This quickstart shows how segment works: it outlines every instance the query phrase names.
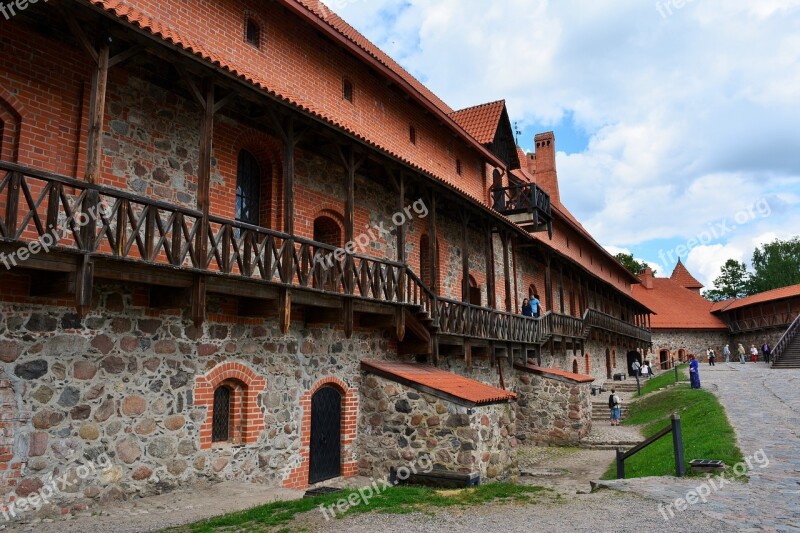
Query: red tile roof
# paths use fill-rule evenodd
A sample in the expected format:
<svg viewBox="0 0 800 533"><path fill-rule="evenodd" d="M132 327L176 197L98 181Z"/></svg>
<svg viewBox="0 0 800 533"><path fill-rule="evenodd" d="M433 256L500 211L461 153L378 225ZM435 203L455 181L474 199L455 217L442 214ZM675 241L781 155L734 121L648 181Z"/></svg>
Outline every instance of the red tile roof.
<svg viewBox="0 0 800 533"><path fill-rule="evenodd" d="M475 405L483 405L506 402L516 399L516 394L428 365L413 363L405 363L370 360L365 360L361 362L362 370L409 386L442 397L459 400L464 403Z"/></svg>
<svg viewBox="0 0 800 533"><path fill-rule="evenodd" d="M724 306L715 306L714 312L724 311L725 312L730 311L751 305L789 298L800 297L800 284L786 287L775 289L738 299L727 300L728 305Z"/></svg>
<svg viewBox="0 0 800 533"><path fill-rule="evenodd" d="M679 259L669 279L671 279L687 289L699 289L704 287L704 285L694 278L684 266L680 259Z"/></svg>
<svg viewBox="0 0 800 533"><path fill-rule="evenodd" d="M736 298L730 298L713 304L711 310L712 313L721 311L727 308L731 304L736 301Z"/></svg>
<svg viewBox="0 0 800 533"><path fill-rule="evenodd" d="M540 367L532 364L525 365L521 364L514 364L515 368L527 372L539 375L548 378L552 378L560 380L566 380L577 383L588 383L592 382L596 379L590 375L568 372L560 369Z"/></svg>
<svg viewBox="0 0 800 533"><path fill-rule="evenodd" d="M726 324L710 312L714 303L704 298L698 293L686 288L676 281L670 278L653 278L653 289L648 289L639 283L632 287L633 297L654 311L655 315L651 315L651 325L653 329L688 329L727 330Z"/></svg>
<svg viewBox="0 0 800 533"><path fill-rule="evenodd" d="M502 114L505 107L505 100L500 100L495 102L487 103L456 111L451 113L451 117L465 130L481 144L489 144L493 142L495 137Z"/></svg>

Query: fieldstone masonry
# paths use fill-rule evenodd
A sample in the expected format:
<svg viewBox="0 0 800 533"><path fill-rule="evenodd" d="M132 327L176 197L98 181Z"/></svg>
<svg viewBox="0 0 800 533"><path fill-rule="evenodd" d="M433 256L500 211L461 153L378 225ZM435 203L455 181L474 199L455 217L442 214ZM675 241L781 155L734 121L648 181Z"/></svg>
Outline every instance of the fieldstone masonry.
<svg viewBox="0 0 800 533"><path fill-rule="evenodd" d="M576 445L591 432L590 384L555 380L521 371L518 377L517 395L517 435L520 440L533 445Z"/></svg>
<svg viewBox="0 0 800 533"><path fill-rule="evenodd" d="M379 478L386 476L390 466L400 467L416 462L427 454L435 466L461 472L480 472L481 482L512 479L517 475L515 424L514 405L507 403L468 408L374 375L364 375L361 387L362 404L358 427L359 471L361 475Z"/></svg>

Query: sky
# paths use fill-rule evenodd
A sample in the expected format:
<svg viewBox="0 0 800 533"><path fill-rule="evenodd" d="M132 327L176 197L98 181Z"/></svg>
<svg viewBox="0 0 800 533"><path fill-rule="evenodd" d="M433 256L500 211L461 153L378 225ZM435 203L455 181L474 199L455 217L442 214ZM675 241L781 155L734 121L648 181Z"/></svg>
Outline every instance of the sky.
<svg viewBox="0 0 800 533"><path fill-rule="evenodd" d="M661 276L670 274L679 256L700 282L710 287L728 258L748 262L756 245L800 234L800 0L326 0L328 5L456 109L505 98L511 120L520 132L519 145L532 152L535 132L555 131L561 201L612 254L623 251L651 264Z"/></svg>

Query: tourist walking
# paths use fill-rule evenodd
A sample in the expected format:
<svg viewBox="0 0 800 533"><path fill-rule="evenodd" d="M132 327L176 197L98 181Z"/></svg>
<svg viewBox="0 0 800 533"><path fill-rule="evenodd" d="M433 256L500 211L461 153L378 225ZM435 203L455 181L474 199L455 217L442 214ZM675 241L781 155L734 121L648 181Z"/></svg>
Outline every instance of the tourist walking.
<svg viewBox="0 0 800 533"><path fill-rule="evenodd" d="M714 351L713 348L708 348L707 353L708 361L710 366L715 366L715 358L716 356Z"/></svg>
<svg viewBox="0 0 800 533"><path fill-rule="evenodd" d="M632 364L631 366L634 376L636 376L637 380L641 377L641 365L638 360L639 359L635 359Z"/></svg>
<svg viewBox="0 0 800 533"><path fill-rule="evenodd" d="M522 304L522 310L521 308L522 315L529 317L533 317L533 311L528 299L524 298Z"/></svg>
<svg viewBox="0 0 800 533"><path fill-rule="evenodd" d="M740 342L738 346L738 351L740 362L740 364L745 364L745 349L744 347Z"/></svg>
<svg viewBox="0 0 800 533"><path fill-rule="evenodd" d="M690 357L689 370L690 376L691 388L696 389L701 388L699 376L699 364L693 353L689 355L689 359Z"/></svg>
<svg viewBox="0 0 800 533"><path fill-rule="evenodd" d="M755 344L751 345L750 353L752 362L755 363L758 361L758 349L753 345Z"/></svg>
<svg viewBox="0 0 800 533"><path fill-rule="evenodd" d="M612 426L619 426L620 421L621 417L621 400L618 395L617 396L614 389L612 389L609 398L610 417Z"/></svg>
<svg viewBox="0 0 800 533"><path fill-rule="evenodd" d="M652 377L652 371L649 364L648 365L648 361L645 361L642 366L641 369L641 373L642 377L648 378Z"/></svg>
<svg viewBox="0 0 800 533"><path fill-rule="evenodd" d="M725 363L729 363L730 361L730 356L731 354L730 349L728 344L726 344L723 349L723 355L725 358Z"/></svg>
<svg viewBox="0 0 800 533"><path fill-rule="evenodd" d="M770 363L770 359L771 351L770 345L765 341L762 347L762 351L764 362L768 364Z"/></svg>

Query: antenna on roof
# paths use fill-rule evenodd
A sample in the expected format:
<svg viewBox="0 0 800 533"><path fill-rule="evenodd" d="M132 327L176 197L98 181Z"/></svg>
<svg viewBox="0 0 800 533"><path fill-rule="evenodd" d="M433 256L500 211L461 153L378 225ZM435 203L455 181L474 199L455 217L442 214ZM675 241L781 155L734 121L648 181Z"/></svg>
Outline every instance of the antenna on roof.
<svg viewBox="0 0 800 533"><path fill-rule="evenodd" d="M515 144L519 145L519 137L522 133L518 126L518 122L516 121L514 122L515 138Z"/></svg>

